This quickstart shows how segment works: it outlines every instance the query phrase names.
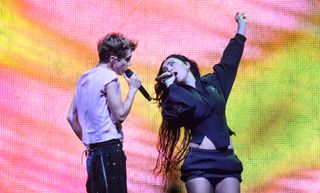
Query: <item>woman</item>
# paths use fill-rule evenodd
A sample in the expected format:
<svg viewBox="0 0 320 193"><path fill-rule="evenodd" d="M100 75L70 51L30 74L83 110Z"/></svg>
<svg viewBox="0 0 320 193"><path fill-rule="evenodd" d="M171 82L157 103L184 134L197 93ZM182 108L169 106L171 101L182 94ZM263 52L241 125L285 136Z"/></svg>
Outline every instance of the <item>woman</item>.
<svg viewBox="0 0 320 193"><path fill-rule="evenodd" d="M169 55L162 63L157 78L158 82L155 86L156 99L162 111L162 121L159 133L159 138L157 146L159 154L155 170L163 174L167 180L180 162L184 159L181 169L181 179L185 182L188 193L235 193L240 192L240 187L242 167L242 163L234 153L230 136L234 134L229 128L226 122L225 110L227 100L237 73L238 66L244 49L245 35L247 24L245 13L237 13L235 19L238 25L237 34L232 39L224 51L221 61L213 67L214 72L201 77L197 63L181 55ZM180 133L183 133L183 138L179 141Z"/></svg>

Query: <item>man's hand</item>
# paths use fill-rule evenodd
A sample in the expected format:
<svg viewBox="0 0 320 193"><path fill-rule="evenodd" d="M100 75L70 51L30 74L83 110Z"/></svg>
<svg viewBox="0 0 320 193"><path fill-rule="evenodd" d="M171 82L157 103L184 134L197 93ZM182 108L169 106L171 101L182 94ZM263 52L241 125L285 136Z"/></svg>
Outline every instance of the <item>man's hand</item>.
<svg viewBox="0 0 320 193"><path fill-rule="evenodd" d="M123 75L128 84L130 90L133 90L134 92L135 93L141 85L141 80L134 72L130 78L128 78L125 74Z"/></svg>

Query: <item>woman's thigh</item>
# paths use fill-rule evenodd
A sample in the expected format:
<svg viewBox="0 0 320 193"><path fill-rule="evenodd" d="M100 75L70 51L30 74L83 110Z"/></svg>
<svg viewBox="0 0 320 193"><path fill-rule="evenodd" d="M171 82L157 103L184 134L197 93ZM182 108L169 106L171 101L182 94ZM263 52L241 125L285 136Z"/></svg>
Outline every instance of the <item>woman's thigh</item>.
<svg viewBox="0 0 320 193"><path fill-rule="evenodd" d="M213 193L213 189L211 184L207 179L202 177L198 177L187 181L186 184L186 188L188 193Z"/></svg>
<svg viewBox="0 0 320 193"><path fill-rule="evenodd" d="M218 183L215 188L215 193L240 193L240 183L238 179L234 177L228 177L226 178L225 178Z"/></svg>

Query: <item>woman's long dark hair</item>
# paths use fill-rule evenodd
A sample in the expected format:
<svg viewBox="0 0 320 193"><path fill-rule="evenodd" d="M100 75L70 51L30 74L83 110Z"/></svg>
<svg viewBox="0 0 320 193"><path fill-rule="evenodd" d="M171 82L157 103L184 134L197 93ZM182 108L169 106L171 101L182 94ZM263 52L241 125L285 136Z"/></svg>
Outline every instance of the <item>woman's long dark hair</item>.
<svg viewBox="0 0 320 193"><path fill-rule="evenodd" d="M154 171L157 174L161 174L164 178L165 181L169 180L174 171L177 167L179 163L183 160L186 153L188 149L188 143L190 142L191 134L190 129L186 128L183 130L179 127L169 124L162 116L162 122L160 126L159 132L159 136L157 144L158 156L156 165ZM164 73L162 67L165 61L170 58L176 58L180 60L185 63L187 62L190 63L190 70L197 80L200 76L199 67L195 61L189 59L182 55L178 55L174 54L167 57L162 63L160 67L159 71L157 75L158 76ZM168 90L165 84L160 81L158 81L155 86L155 90L156 96L154 99L158 103L158 107L162 109L162 104L168 95ZM183 132L182 143L178 144L180 137Z"/></svg>

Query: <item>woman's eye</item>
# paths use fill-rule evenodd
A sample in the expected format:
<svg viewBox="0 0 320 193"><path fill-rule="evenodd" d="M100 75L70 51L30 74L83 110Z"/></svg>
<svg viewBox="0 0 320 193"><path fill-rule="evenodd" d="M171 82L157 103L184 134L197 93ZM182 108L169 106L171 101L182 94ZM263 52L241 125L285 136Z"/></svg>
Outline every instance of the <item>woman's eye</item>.
<svg viewBox="0 0 320 193"><path fill-rule="evenodd" d="M162 70L164 72L168 71L168 68L167 67L163 67Z"/></svg>

